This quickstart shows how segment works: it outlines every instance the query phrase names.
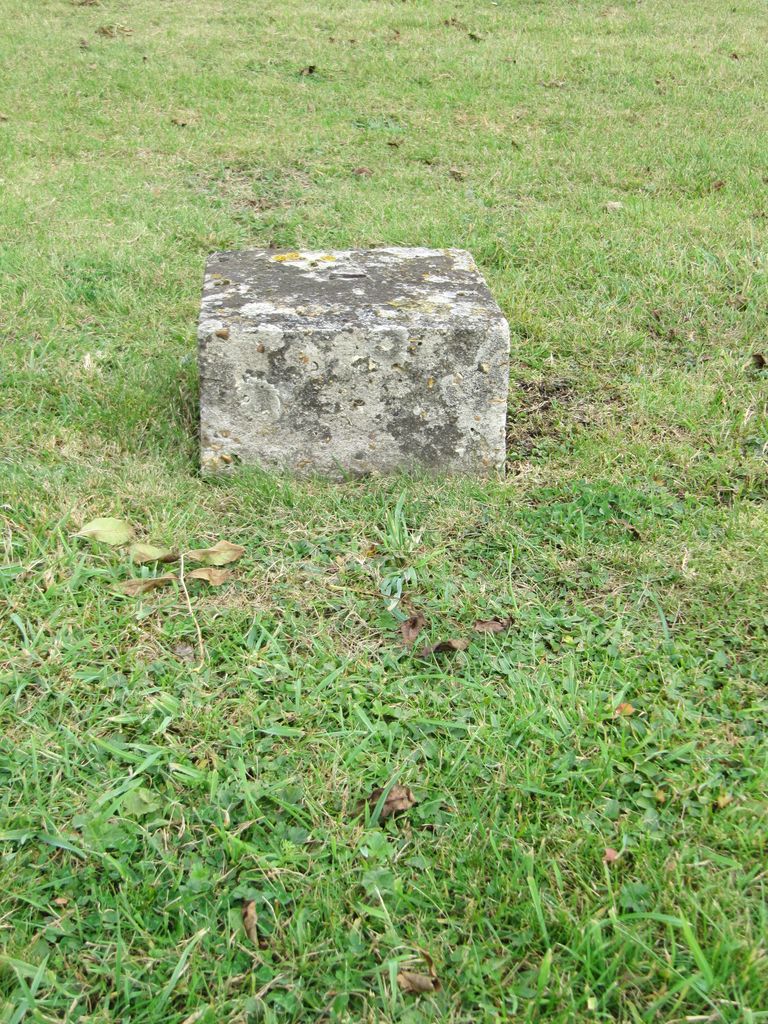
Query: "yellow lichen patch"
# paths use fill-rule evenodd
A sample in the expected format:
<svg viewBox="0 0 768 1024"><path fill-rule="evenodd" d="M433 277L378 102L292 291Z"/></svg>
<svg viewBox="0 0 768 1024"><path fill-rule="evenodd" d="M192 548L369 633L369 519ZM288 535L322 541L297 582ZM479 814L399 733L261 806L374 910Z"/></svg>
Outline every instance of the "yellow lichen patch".
<svg viewBox="0 0 768 1024"><path fill-rule="evenodd" d="M278 254L270 258L270 262L284 262L302 259L300 252L287 252L289 253Z"/></svg>
<svg viewBox="0 0 768 1024"><path fill-rule="evenodd" d="M318 258L322 261L331 262L336 261L336 256L329 254L325 254Z"/></svg>
<svg viewBox="0 0 768 1024"><path fill-rule="evenodd" d="M450 304L443 302L437 302L426 300L421 300L395 299L386 304L390 306L401 310L427 314L434 313L443 313L450 308Z"/></svg>

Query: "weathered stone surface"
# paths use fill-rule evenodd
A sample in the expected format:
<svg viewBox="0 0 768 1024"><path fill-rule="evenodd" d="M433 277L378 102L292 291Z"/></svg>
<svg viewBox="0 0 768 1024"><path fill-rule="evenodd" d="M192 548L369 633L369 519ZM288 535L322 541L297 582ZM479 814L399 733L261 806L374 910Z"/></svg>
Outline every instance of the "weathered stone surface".
<svg viewBox="0 0 768 1024"><path fill-rule="evenodd" d="M199 329L202 469L206 472L227 470L238 462L325 476L401 470L462 472L485 475L504 467L509 353L509 328L468 252L453 249L383 248L363 251L281 252L262 250L213 254L207 264Z"/></svg>

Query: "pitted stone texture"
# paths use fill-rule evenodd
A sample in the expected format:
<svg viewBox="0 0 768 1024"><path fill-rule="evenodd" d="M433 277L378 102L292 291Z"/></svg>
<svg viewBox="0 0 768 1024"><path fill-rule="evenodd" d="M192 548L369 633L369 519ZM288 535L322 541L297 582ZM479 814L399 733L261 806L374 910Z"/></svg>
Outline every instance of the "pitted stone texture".
<svg viewBox="0 0 768 1024"><path fill-rule="evenodd" d="M202 471L226 471L238 462L332 477L404 470L491 474L504 467L510 331L469 253L457 249L383 248L372 250L293 252L259 250L213 254L207 264L199 328Z"/></svg>

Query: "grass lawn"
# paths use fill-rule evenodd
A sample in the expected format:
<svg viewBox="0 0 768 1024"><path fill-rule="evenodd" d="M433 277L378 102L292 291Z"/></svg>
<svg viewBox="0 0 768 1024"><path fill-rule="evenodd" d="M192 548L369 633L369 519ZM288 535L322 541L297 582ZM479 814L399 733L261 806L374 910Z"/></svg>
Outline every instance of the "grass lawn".
<svg viewBox="0 0 768 1024"><path fill-rule="evenodd" d="M372 0L79 0L0 0L0 592L0 1021L158 1024L241 1022L768 1022L766 739L768 652L767 375L759 356L768 353L768 68L763 0L501 0L497 3ZM508 469L504 481L373 479L334 485L250 473L212 483L197 477L195 322L207 253L250 246L349 247L379 244L469 247L508 316L513 337ZM139 537L187 551L225 539L246 549L223 587L191 582L131 598L115 589L131 577L169 571L132 565L126 552L72 536L99 515L128 519ZM420 658L400 643L400 622L418 611L429 621L416 646L458 636L471 642L454 655ZM356 811L373 789L407 785L418 802L396 819ZM411 995L396 982L403 970L440 978L439 990ZM507 633L475 633L473 621L512 616Z"/></svg>

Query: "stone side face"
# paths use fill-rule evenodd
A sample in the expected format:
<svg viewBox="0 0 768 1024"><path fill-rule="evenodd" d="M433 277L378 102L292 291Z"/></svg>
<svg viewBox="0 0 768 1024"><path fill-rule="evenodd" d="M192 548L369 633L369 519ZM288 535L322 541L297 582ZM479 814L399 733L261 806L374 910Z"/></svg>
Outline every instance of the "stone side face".
<svg viewBox="0 0 768 1024"><path fill-rule="evenodd" d="M201 461L203 472L228 471L238 463L333 477L405 470L489 475L503 469L509 366L509 333L507 324L469 254L462 250L390 249L289 253L258 250L214 254L207 263L199 328L201 411Z"/></svg>

